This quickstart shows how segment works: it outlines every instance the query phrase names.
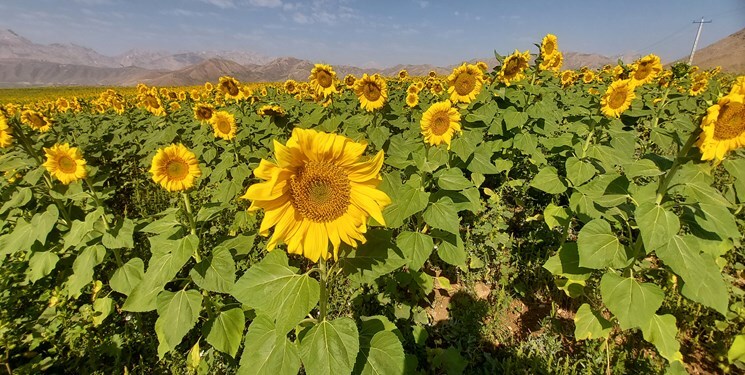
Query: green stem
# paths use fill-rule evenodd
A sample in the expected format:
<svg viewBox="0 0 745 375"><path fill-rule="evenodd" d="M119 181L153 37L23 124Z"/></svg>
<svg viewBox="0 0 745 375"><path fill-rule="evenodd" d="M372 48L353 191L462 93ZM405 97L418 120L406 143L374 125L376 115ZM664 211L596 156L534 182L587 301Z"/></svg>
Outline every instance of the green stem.
<svg viewBox="0 0 745 375"><path fill-rule="evenodd" d="M665 92L662 99L659 103L656 111L655 112L655 116L652 124L652 128L656 128L658 126L659 122L660 114L661 114L664 107L667 102L667 99L670 91L670 87L669 85Z"/></svg>
<svg viewBox="0 0 745 375"><path fill-rule="evenodd" d="M98 196L97 191L96 193L95 189L88 179L89 178L84 178L83 180L91 192L91 196L92 196L97 206L97 207L101 208L104 212L103 218L104 226L107 231L110 230L110 226L106 217L105 212L105 208Z"/></svg>
<svg viewBox="0 0 745 375"><path fill-rule="evenodd" d="M327 268L326 261L322 255L319 262L320 276L320 297L319 316L318 321L323 321L326 319L327 311L327 303L328 297L327 284L328 272Z"/></svg>
<svg viewBox="0 0 745 375"><path fill-rule="evenodd" d="M185 207L185 211L190 227L190 233L195 236L197 235L196 228L196 223L193 214L190 199L188 193L182 191L182 196L184 201ZM195 248L194 251L193 256L197 263L201 262L201 258L198 251L198 248Z"/></svg>
<svg viewBox="0 0 745 375"><path fill-rule="evenodd" d="M587 150L588 150L595 132L595 130L594 125L591 125L591 129L586 139L585 143L583 147L581 158L584 159L586 155Z"/></svg>
<svg viewBox="0 0 745 375"><path fill-rule="evenodd" d="M233 150L236 164L240 162L240 159L238 151L236 138L234 137L232 140Z"/></svg>
<svg viewBox="0 0 745 375"><path fill-rule="evenodd" d="M663 200L669 184L676 172L677 172L686 156L696 141L700 132L700 128L698 128L691 133L685 145L680 150L676 156L672 166L660 181L657 191L656 202L659 205Z"/></svg>

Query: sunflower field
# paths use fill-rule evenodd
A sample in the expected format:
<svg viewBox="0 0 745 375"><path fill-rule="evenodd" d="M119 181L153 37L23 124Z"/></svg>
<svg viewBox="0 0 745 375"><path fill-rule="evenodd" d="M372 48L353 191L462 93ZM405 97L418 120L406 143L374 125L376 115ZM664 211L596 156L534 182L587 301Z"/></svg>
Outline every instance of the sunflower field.
<svg viewBox="0 0 745 375"><path fill-rule="evenodd" d="M247 85L230 76L193 88L154 88L143 84L124 92L108 88L85 98L59 94L1 103L0 130L0 372L102 374L353 374L734 373L745 370L745 255L742 242L745 225L745 78L679 64L665 69L656 55L599 69L562 70L563 56L551 34L531 50L496 56L499 65L463 63L446 76L412 77L404 70L394 77L337 75L331 65L316 64L306 81Z"/></svg>

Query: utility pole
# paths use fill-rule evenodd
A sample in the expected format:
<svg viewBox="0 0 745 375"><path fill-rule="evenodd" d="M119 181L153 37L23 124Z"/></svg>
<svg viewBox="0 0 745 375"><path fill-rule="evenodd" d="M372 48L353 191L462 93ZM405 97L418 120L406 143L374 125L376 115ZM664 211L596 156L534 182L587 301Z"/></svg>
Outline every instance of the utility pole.
<svg viewBox="0 0 745 375"><path fill-rule="evenodd" d="M693 46L688 63L689 66L692 65L693 60L694 56L697 46L702 29L703 24L705 23L709 23L713 22L711 20L705 21L703 17L702 17L700 21L693 21L693 23L697 23L699 24L696 36L694 42Z"/></svg>

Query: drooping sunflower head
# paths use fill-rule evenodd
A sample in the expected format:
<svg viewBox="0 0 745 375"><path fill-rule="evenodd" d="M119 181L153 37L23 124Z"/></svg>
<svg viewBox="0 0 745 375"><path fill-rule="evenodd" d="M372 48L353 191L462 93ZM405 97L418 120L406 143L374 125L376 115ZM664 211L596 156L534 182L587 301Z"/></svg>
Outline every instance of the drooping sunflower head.
<svg viewBox="0 0 745 375"><path fill-rule="evenodd" d="M444 143L450 148L451 140L456 132L461 133L460 118L460 113L451 105L451 101L445 101L436 103L429 107L424 113L420 125L421 131L425 142L431 145L438 145Z"/></svg>
<svg viewBox="0 0 745 375"><path fill-rule="evenodd" d="M551 56L558 51L557 41L557 37L552 34L547 34L542 40L540 48L540 53L544 60Z"/></svg>
<svg viewBox="0 0 745 375"><path fill-rule="evenodd" d="M138 96L140 106L142 107L152 114L156 116L165 116L166 113L161 100L158 95L157 90L150 90L146 93Z"/></svg>
<svg viewBox="0 0 745 375"><path fill-rule="evenodd" d="M489 69L489 67L487 63L483 61L479 61L475 64L482 72L486 73Z"/></svg>
<svg viewBox="0 0 745 375"><path fill-rule="evenodd" d="M483 83L483 71L475 65L465 63L454 69L452 73L448 76L448 92L450 95L450 100L456 102L469 103L474 100L481 90Z"/></svg>
<svg viewBox="0 0 745 375"><path fill-rule="evenodd" d="M659 57L653 54L651 54L642 58L634 64L631 75L631 79L635 81L635 85L641 85L652 81L662 70L662 65Z"/></svg>
<svg viewBox="0 0 745 375"><path fill-rule="evenodd" d="M419 97L417 93L408 93L406 97L406 104L411 108L417 106L419 101Z"/></svg>
<svg viewBox="0 0 745 375"><path fill-rule="evenodd" d="M398 78L402 80L407 78L409 75L407 70L405 69L401 69L398 73Z"/></svg>
<svg viewBox="0 0 745 375"><path fill-rule="evenodd" d="M45 132L51 129L52 122L45 116L41 113L34 110L24 110L21 114L21 122L29 126L33 129L40 132Z"/></svg>
<svg viewBox="0 0 745 375"><path fill-rule="evenodd" d="M715 158L722 161L728 152L745 146L745 96L733 93L731 93L719 99L718 102L707 109L707 114L703 119L701 125L702 131L699 137L697 144L702 154L702 160L711 160Z"/></svg>
<svg viewBox="0 0 745 375"><path fill-rule="evenodd" d="M625 111L630 107L632 101L635 97L634 86L631 80L626 80L616 81L611 84L601 99L601 112L608 117L614 117L618 118Z"/></svg>
<svg viewBox="0 0 745 375"><path fill-rule="evenodd" d="M284 110L281 106L277 105L264 105L256 112L261 116L282 117L286 114Z"/></svg>
<svg viewBox="0 0 745 375"><path fill-rule="evenodd" d="M181 191L194 187L195 179L201 176L201 172L195 154L188 149L182 144L172 144L164 148L159 149L153 159L150 172L153 176L154 181L170 192Z"/></svg>
<svg viewBox="0 0 745 375"><path fill-rule="evenodd" d="M363 77L356 82L354 90L360 102L361 107L370 112L383 107L387 98L387 85L384 79L377 75L369 76L365 73Z"/></svg>
<svg viewBox="0 0 745 375"><path fill-rule="evenodd" d="M226 111L215 111L209 122L213 129L214 136L226 140L231 140L235 137L237 130L236 121L234 115Z"/></svg>
<svg viewBox="0 0 745 375"><path fill-rule="evenodd" d="M289 253L300 254L315 262L322 258L338 257L339 249L342 242L354 247L365 242L368 218L372 216L379 224L386 225L381 210L391 202L390 198L376 187L381 181L379 173L384 157L382 150L371 158L362 157L367 144L354 141L341 135L330 134L308 129L295 128L286 145L274 141L276 163L263 159L253 173L263 181L250 186L241 198L251 200L250 212L264 209L265 213L259 231L262 236L268 236L270 228L275 228L266 248L271 251L281 242L285 242Z"/></svg>
<svg viewBox="0 0 745 375"><path fill-rule="evenodd" d="M3 148L9 147L13 142L12 129L8 125L5 116L0 112L0 147Z"/></svg>
<svg viewBox="0 0 745 375"><path fill-rule="evenodd" d="M195 119L201 121L209 121L212 117L215 111L214 106L208 103L198 103L193 107Z"/></svg>
<svg viewBox="0 0 745 375"><path fill-rule="evenodd" d="M65 144L56 144L50 148L44 148L46 161L43 165L50 174L61 182L66 185L79 180L86 178L87 174L86 169L86 162L78 148L69 146L66 142Z"/></svg>
<svg viewBox="0 0 745 375"><path fill-rule="evenodd" d="M226 100L236 100L245 99L242 91L240 82L234 78L229 76L223 76L219 78L218 89L223 95Z"/></svg>
<svg viewBox="0 0 745 375"><path fill-rule="evenodd" d="M539 70L546 70L555 72L559 71L563 63L563 53L559 51L555 51L552 55L546 56L543 60L539 65Z"/></svg>
<svg viewBox="0 0 745 375"><path fill-rule="evenodd" d="M311 71L309 78L310 84L314 92L319 95L325 97L337 92L335 83L336 79L336 73L330 65L320 64L315 64L314 68Z"/></svg>
<svg viewBox="0 0 745 375"><path fill-rule="evenodd" d="M497 76L498 80L508 86L513 82L521 80L525 77L524 72L529 66L530 54L528 50L522 53L517 50L514 53L504 59L500 70Z"/></svg>
<svg viewBox="0 0 745 375"><path fill-rule="evenodd" d="M344 79L345 86L349 89L353 89L356 81L356 77L355 76L351 74L347 74Z"/></svg>
<svg viewBox="0 0 745 375"><path fill-rule="evenodd" d="M289 80L285 81L284 86L285 91L289 94L295 94L298 90L298 86L296 81L291 79L287 79Z"/></svg>
<svg viewBox="0 0 745 375"><path fill-rule="evenodd" d="M623 66L619 65L617 65L613 67L612 74L614 80L619 80L627 78L626 75L626 71Z"/></svg>

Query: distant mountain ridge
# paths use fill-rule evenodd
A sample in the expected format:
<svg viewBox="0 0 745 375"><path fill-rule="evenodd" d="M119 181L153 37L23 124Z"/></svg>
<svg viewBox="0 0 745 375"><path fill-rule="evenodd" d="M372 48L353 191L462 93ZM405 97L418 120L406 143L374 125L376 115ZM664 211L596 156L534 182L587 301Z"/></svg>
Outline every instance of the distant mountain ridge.
<svg viewBox="0 0 745 375"><path fill-rule="evenodd" d="M229 75L246 82L272 82L294 79L300 81L307 80L314 63L310 61L289 57L272 58L248 51L209 51L172 53L160 51L131 50L117 56L105 56L92 49L72 44L56 44L46 45L36 44L10 30L0 30L0 87L21 87L63 85L84 85L131 86L141 82L149 85L164 86L179 86L200 85L207 81L216 82L220 76ZM697 52L695 62L705 68L710 63L721 66L726 70L745 71L745 29ZM402 69L406 69L411 75L422 76L431 71L447 75L456 65L442 67L426 64L413 65L398 65L382 69L367 69L344 65L333 65L341 80L346 74L356 75L379 73L386 76L394 76ZM641 56L635 55L622 55L607 57L601 55L564 51L564 69L577 69L583 66L597 68L607 64L615 64L619 59L628 63ZM470 60L470 62L485 61L491 68L499 65L494 57ZM726 61L720 61L723 55Z"/></svg>

